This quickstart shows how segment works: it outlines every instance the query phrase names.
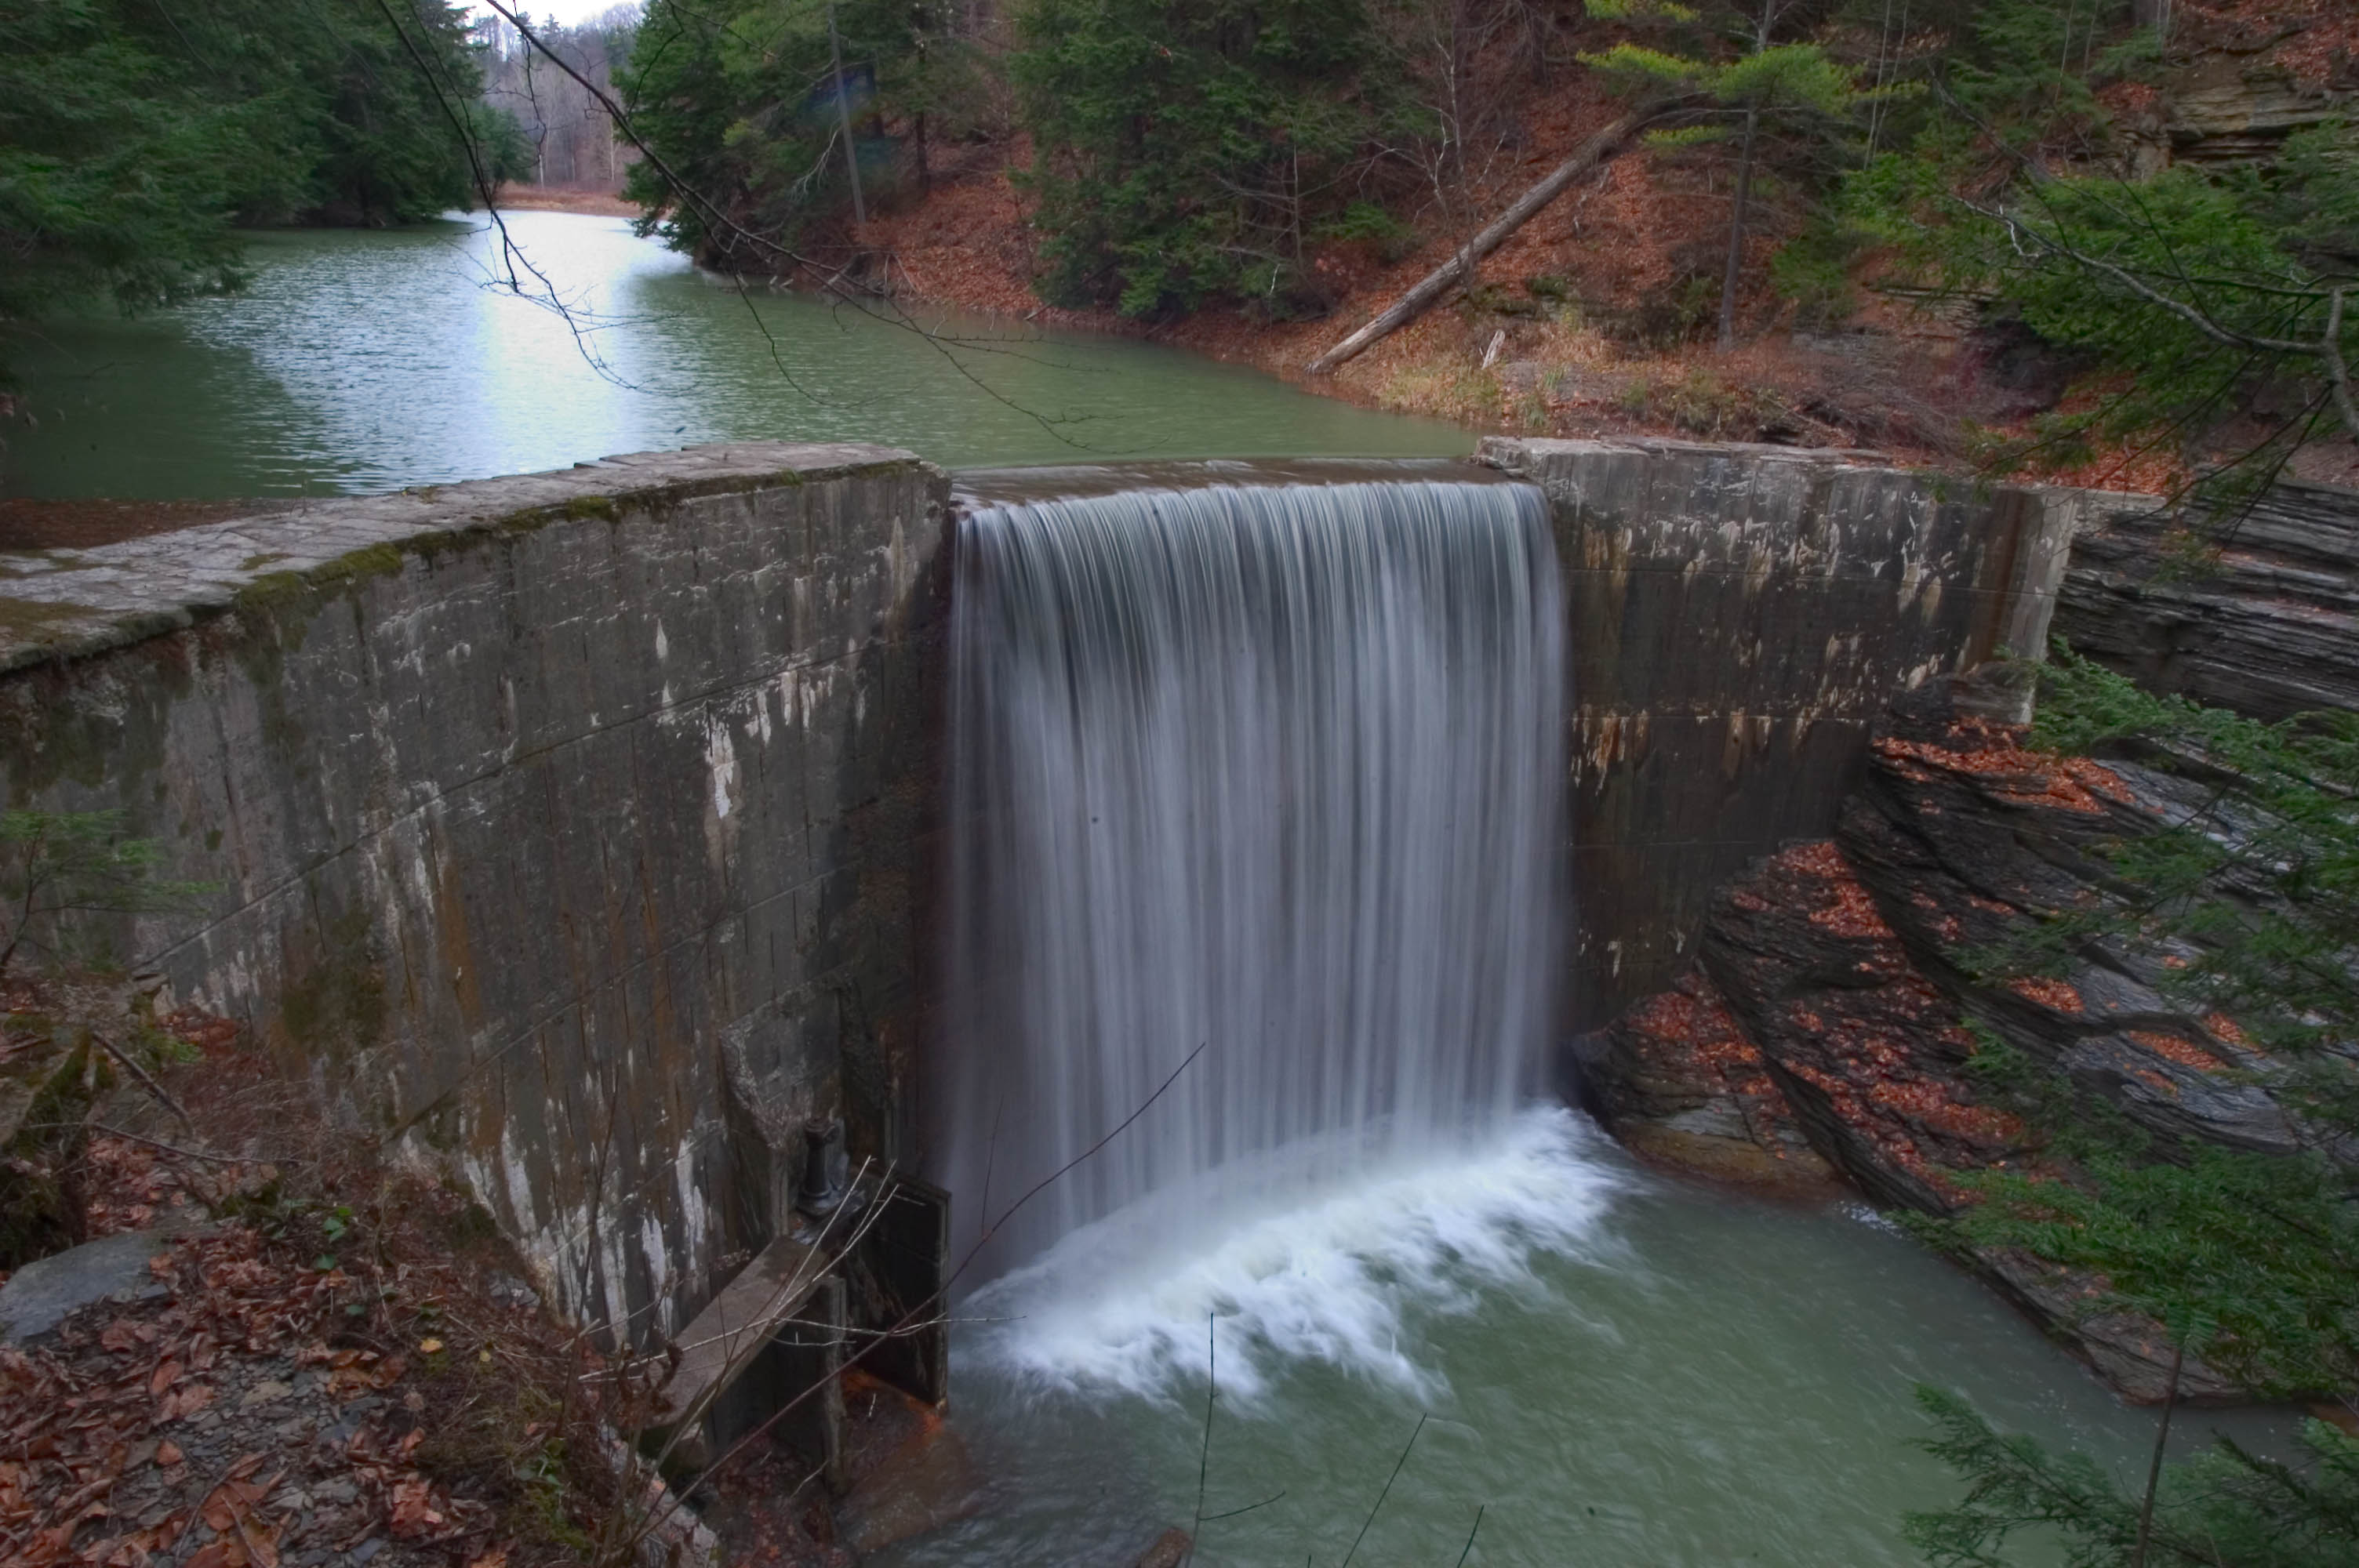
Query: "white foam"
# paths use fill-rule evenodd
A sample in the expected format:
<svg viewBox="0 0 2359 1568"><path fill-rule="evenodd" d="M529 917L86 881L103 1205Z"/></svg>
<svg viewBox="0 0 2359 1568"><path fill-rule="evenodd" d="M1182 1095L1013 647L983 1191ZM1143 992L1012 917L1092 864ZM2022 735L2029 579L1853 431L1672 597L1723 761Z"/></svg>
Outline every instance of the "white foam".
<svg viewBox="0 0 2359 1568"><path fill-rule="evenodd" d="M1233 1172L1213 1208L1193 1189L1165 1193L1067 1235L1039 1260L979 1291L964 1314L986 1320L974 1353L1038 1389L1114 1390L1162 1398L1205 1377L1208 1314L1216 1316L1223 1398L1249 1405L1287 1362L1310 1359L1430 1395L1441 1386L1438 1370L1419 1365L1405 1323L1409 1313L1470 1311L1484 1290L1531 1285L1537 1254L1599 1255L1610 1249L1601 1223L1624 1177L1602 1159L1595 1132L1572 1112L1529 1109L1476 1149L1396 1160L1309 1189L1281 1177L1242 1194Z"/></svg>

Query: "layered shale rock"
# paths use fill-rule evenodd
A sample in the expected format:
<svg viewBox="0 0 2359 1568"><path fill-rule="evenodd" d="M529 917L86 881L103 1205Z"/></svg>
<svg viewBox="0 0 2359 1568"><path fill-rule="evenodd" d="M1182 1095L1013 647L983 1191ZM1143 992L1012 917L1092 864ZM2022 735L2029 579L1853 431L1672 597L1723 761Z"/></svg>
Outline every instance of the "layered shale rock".
<svg viewBox="0 0 2359 1568"><path fill-rule="evenodd" d="M2359 709L2359 492L2288 480L2267 492L2210 550L2178 520L2142 498L2118 497L2084 518L2073 541L2052 628L2078 652L2122 671L2150 689L2181 694L2270 721L2317 708Z"/></svg>
<svg viewBox="0 0 2359 1568"><path fill-rule="evenodd" d="M2150 1131L2162 1148L2206 1143L2274 1152L2297 1148L2301 1131L2247 1073L2262 1065L2228 1019L2192 1017L2163 999L2157 983L2179 952L2091 945L2060 977L1993 979L1976 959L2048 916L2112 897L2102 845L2154 827L2188 806L2189 783L2154 768L2056 757L2027 749L2021 729L1984 716L2013 705L1984 683L1940 681L1896 704L1875 733L1863 786L1848 799L1834 839L1797 845L1756 864L1715 896L1690 976L1618 1019L1592 1059L1603 1114L1639 1152L1718 1175L1750 1177L1795 1166L1794 1137L1882 1207L1940 1217L1974 1202L1973 1173L2015 1168L2071 1181L2076 1173L1993 1086L1991 1054L2018 1052ZM2162 1397L2170 1353L2156 1324L2103 1307L2103 1283L2009 1249L1984 1249L1971 1264L2133 1400ZM2234 1386L2200 1367L2183 1379L2183 1397L2230 1399Z"/></svg>

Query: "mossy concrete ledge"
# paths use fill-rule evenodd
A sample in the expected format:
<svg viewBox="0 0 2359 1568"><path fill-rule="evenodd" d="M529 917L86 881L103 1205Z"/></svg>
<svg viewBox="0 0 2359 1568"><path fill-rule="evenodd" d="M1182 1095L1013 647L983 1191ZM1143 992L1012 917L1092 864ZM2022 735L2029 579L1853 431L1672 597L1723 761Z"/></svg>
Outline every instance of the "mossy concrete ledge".
<svg viewBox="0 0 2359 1568"><path fill-rule="evenodd" d="M240 1017L349 1114L357 1134L397 1141L468 1180L569 1309L640 1343L687 1323L734 1265L782 1224L777 1191L807 1118L843 1116L858 1153L905 1159L909 1058L924 1006L919 938L930 867L948 566L948 480L906 452L867 445L742 444L607 459L572 470L363 498L85 550L0 555L0 804L58 810L115 809L168 849L164 874L212 885L201 905L112 932L123 957L163 975L171 997Z"/></svg>

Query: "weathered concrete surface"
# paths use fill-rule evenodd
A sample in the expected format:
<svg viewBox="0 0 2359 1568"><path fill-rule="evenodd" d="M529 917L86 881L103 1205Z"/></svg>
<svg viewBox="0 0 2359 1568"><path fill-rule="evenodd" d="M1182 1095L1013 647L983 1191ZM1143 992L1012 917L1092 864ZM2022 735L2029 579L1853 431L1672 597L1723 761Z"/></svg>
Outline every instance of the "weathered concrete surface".
<svg viewBox="0 0 2359 1568"><path fill-rule="evenodd" d="M2077 492L1995 489L1872 463L1865 455L1666 441L1575 441L1493 438L1483 442L1480 460L1543 487L1554 514L1570 611L1571 848L1576 926L1571 1028L1593 1030L1638 997L1668 989L1688 959L1713 889L1748 861L1795 838L1824 837L1863 763L1870 724L1894 692L1980 662L2000 649L2041 649L2081 498Z"/></svg>
<svg viewBox="0 0 2359 1568"><path fill-rule="evenodd" d="M2359 710L2359 492L2299 481L2275 485L2224 531L2216 553L2190 556L2178 521L2147 498L2110 497L2091 505L2073 544L2053 628L2078 651L2128 675L2149 689L2176 693L2272 721L2306 709Z"/></svg>
<svg viewBox="0 0 2359 1568"><path fill-rule="evenodd" d="M729 1076L849 1120L857 1152L892 1156L906 1121L904 1067L924 992L919 908L928 874L947 481L907 454L876 447L761 444L615 459L566 471L352 501L87 551L0 557L0 800L53 809L117 807L168 849L168 873L219 884L197 912L142 920L125 945L166 975L174 997L250 1020L290 1066L308 1072L372 1134L405 1136L462 1169L568 1309L645 1337L676 1330L711 1292L723 1260L769 1239L767 1184L738 1180L757 1133L724 1113Z"/></svg>

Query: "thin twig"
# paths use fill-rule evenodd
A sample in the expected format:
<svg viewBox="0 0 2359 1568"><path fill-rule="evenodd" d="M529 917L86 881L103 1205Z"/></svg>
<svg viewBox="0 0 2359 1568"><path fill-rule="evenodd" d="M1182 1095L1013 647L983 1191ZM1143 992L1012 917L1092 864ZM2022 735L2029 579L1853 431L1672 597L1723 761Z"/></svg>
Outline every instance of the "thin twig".
<svg viewBox="0 0 2359 1568"><path fill-rule="evenodd" d="M993 1233L1043 1190L1098 1153L1153 1107L1207 1047L1207 1042L1200 1044L1151 1094L1117 1126L1037 1184L1010 1206L935 1289L897 1320L888 1334L908 1326L925 1315L933 1303L945 1298L951 1286L978 1257ZM682 1494L723 1471L756 1444L766 1441L769 1433L830 1379L823 1378L788 1399L744 1434L686 1487L669 1491L664 1504L630 1537L634 1541L646 1539L671 1511L681 1506ZM833 1376L837 1378L866 1356L879 1339L854 1351ZM870 1206L881 1214L882 1202Z"/></svg>
<svg viewBox="0 0 2359 1568"><path fill-rule="evenodd" d="M217 1155L177 1145L103 1123L93 1122L86 1124L92 1132L123 1139L176 1155L212 1164L233 1166L266 1162L290 1164L299 1162L291 1160L274 1160L265 1156L240 1157Z"/></svg>
<svg viewBox="0 0 2359 1568"><path fill-rule="evenodd" d="M132 1073L152 1095L170 1111L190 1133L195 1134L198 1130L190 1116L168 1091L141 1065L129 1054L92 1029L89 1037Z"/></svg>
<svg viewBox="0 0 2359 1568"><path fill-rule="evenodd" d="M1469 1558L1482 1522L1486 1505L1478 1505L1477 1514L1458 1563L1458 1568L1463 1568Z"/></svg>
<svg viewBox="0 0 2359 1568"><path fill-rule="evenodd" d="M1347 1568L1375 1519L1393 1485L1397 1480L1430 1417L1430 1412L1422 1412L1408 1442L1404 1447L1393 1470L1343 1562L1342 1568Z"/></svg>
<svg viewBox="0 0 2359 1568"><path fill-rule="evenodd" d="M1182 1562L1183 1566L1193 1560L1199 1537L1204 1519L1204 1504L1208 1479L1210 1443L1215 1402L1217 1397L1216 1314L1207 1312L1208 1380L1207 1402L1200 1452L1199 1488L1190 1532L1190 1545Z"/></svg>

